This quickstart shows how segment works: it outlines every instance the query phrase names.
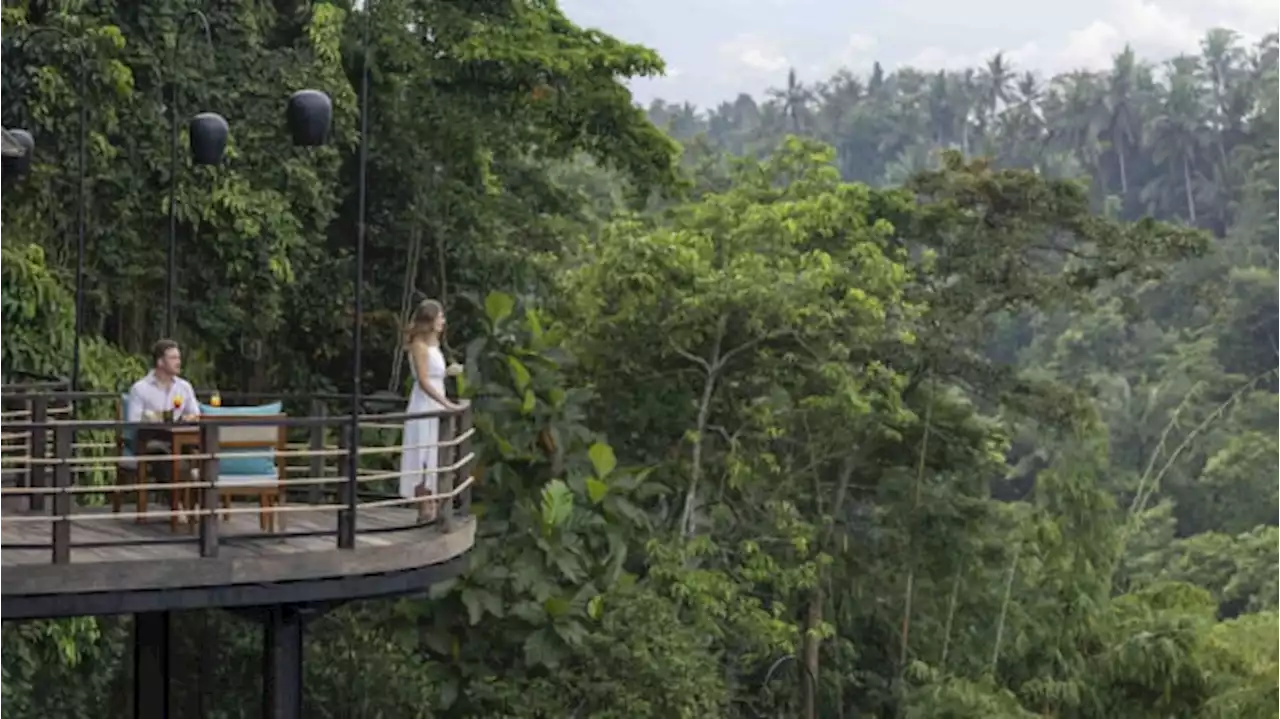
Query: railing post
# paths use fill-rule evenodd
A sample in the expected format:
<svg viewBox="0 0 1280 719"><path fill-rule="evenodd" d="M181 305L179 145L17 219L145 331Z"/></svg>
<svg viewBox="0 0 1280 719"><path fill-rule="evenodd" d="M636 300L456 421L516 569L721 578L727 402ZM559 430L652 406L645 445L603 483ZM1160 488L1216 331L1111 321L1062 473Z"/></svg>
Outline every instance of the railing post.
<svg viewBox="0 0 1280 719"><path fill-rule="evenodd" d="M458 514L464 518L470 516L472 485L468 485L458 498ZM468 401L460 417L457 430L460 434L469 432L473 426L473 417L471 405ZM462 466L458 470L459 485L471 477L471 469L475 463L473 458ZM459 459L469 456L472 451L472 438L468 437L459 445L458 452Z"/></svg>
<svg viewBox="0 0 1280 719"><path fill-rule="evenodd" d="M219 425L215 422L201 424L201 451L210 457L203 461L200 476L202 481L208 485L200 489L200 505L202 512L200 519L200 553L202 557L217 557L219 545L218 535L220 500L218 484L219 468Z"/></svg>
<svg viewBox="0 0 1280 719"><path fill-rule="evenodd" d="M345 424L341 432L340 446L348 450L344 458L347 463L347 481L339 485L339 503L345 506L338 513L337 531L338 547L342 549L352 549L355 545L355 506L357 499L358 473L358 447L353 436L356 431L357 424Z"/></svg>
<svg viewBox="0 0 1280 719"><path fill-rule="evenodd" d="M0 449L10 454L4 456L9 460L0 471L6 487L19 488L31 488L32 459L32 441L30 415L31 404L26 390L20 386L5 385L19 396L6 399L1 403L4 411L13 413L17 416L14 421L0 423L11 426L16 425L25 428L21 431L13 433L12 438L20 440L17 444L10 443ZM4 510L26 511L31 505L31 496L27 494L15 495L4 498L3 504Z"/></svg>
<svg viewBox="0 0 1280 719"><path fill-rule="evenodd" d="M451 493L455 485L455 470L443 471L443 468L448 467L454 463L458 457L457 445L452 442L458 436L456 431L458 415L453 412L440 416L439 423L437 455L436 494L447 495ZM448 533L454 531L454 502L452 496L438 501L437 512L441 531Z"/></svg>
<svg viewBox="0 0 1280 719"><path fill-rule="evenodd" d="M71 528L70 517L72 509L72 496L68 490L73 486L72 467L70 463L72 446L75 432L71 427L59 426L55 429L54 454L60 460L54 471L54 485L59 491L54 495L53 508L54 519L52 544L53 564L65 564L70 562L71 544Z"/></svg>
<svg viewBox="0 0 1280 719"><path fill-rule="evenodd" d="M48 416L47 412L48 406L46 397L34 392L31 398L30 411L31 430L30 439L31 444L30 455L32 461L29 465L28 488L47 487L46 466L40 461L46 458L47 433L46 424ZM44 495L36 493L31 495L29 509L41 512L44 508Z"/></svg>
<svg viewBox="0 0 1280 719"><path fill-rule="evenodd" d="M325 447L325 435L328 427L323 423L318 423L310 426L310 448L312 455L309 460L309 477L318 478L325 476L325 458L322 453ZM308 503L313 504L320 504L322 499L322 486L318 484L312 484L307 489ZM327 417L327 406L322 400L312 399L312 417Z"/></svg>

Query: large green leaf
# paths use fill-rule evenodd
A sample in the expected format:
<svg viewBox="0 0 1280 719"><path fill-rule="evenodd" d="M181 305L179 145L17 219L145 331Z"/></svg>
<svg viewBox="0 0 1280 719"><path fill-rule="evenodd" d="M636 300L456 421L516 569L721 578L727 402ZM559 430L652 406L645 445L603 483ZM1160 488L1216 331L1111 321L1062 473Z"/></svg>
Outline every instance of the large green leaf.
<svg viewBox="0 0 1280 719"><path fill-rule="evenodd" d="M557 479L549 481L541 491L541 518L544 529L548 531L563 525L572 513L574 501L572 491L563 480Z"/></svg>
<svg viewBox="0 0 1280 719"><path fill-rule="evenodd" d="M487 295L484 302L485 313L491 325L496 326L512 314L515 306L515 299L507 293L495 291Z"/></svg>
<svg viewBox="0 0 1280 719"><path fill-rule="evenodd" d="M611 446L602 442L595 442L588 451L595 475L601 479L605 479L614 469L617 463L615 455Z"/></svg>

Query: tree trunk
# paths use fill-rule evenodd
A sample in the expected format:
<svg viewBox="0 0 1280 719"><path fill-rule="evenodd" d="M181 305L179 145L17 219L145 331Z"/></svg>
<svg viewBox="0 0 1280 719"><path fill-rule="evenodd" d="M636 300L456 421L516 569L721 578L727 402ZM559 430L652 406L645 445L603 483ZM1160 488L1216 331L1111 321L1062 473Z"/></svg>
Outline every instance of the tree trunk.
<svg viewBox="0 0 1280 719"><path fill-rule="evenodd" d="M1192 188L1189 158L1184 155L1183 162L1183 172L1184 186L1189 216L1189 221L1194 225L1197 220L1197 216L1195 203Z"/></svg>
<svg viewBox="0 0 1280 719"><path fill-rule="evenodd" d="M723 338L727 327L728 316L722 316L719 321L710 361L705 366L706 377L696 420L695 433L693 440L690 479L686 494L681 520L681 533L686 538L691 538L695 532L695 513L697 492L702 473L702 455L703 443L709 420L711 403L720 368L720 357Z"/></svg>
<svg viewBox="0 0 1280 719"><path fill-rule="evenodd" d="M805 671L801 672L802 694L804 701L804 719L817 719L817 701L821 638L819 632L823 619L823 607L824 595L820 583L812 593L808 606L803 643L803 664Z"/></svg>
<svg viewBox="0 0 1280 719"><path fill-rule="evenodd" d="M1123 196L1127 199L1128 190L1126 158L1123 145L1120 137L1116 137L1112 142L1116 150L1118 159L1121 184Z"/></svg>

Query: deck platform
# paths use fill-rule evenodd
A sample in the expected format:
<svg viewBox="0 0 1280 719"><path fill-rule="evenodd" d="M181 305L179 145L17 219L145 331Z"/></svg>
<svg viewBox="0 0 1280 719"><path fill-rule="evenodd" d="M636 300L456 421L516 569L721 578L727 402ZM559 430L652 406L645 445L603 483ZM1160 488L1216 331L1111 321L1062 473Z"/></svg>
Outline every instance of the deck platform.
<svg viewBox="0 0 1280 719"><path fill-rule="evenodd" d="M71 528L70 563L51 564L49 547L16 549L49 543L49 525L43 522L0 522L0 533L6 548L0 554L3 570L3 614L5 619L148 611L153 607L148 595L165 591L164 608L251 605L337 597L322 585L340 580L342 599L400 593L395 584L421 587L459 573L465 564L461 560L474 541L475 521L459 521L448 534L435 525L416 527L416 510L401 508L364 509L359 516L360 525L354 549L339 551L335 544L336 512L292 513L276 535L262 536L256 512L234 513L221 522L218 557L202 557L195 536L182 530L171 532L168 522L107 518L110 508L81 508ZM127 504L122 511L135 511Z"/></svg>
<svg viewBox="0 0 1280 719"><path fill-rule="evenodd" d="M174 611L209 608L322 607L353 600L418 593L464 571L477 525L470 508L473 427L469 408L437 414L440 434L425 445L437 447L437 464L422 475L434 477L433 493L399 498L397 463L403 451L399 429L414 416L402 414L337 415L315 409L316 395L299 398L313 405L313 414L298 416L246 405L228 406L194 423L76 419L74 410L85 402L118 401L101 393L11 392L4 395L0 520L0 609L5 620ZM434 522L419 521L419 508L433 507L440 517ZM122 455L128 430L137 454ZM159 437L163 454L142 448ZM358 429L359 443L346 441Z"/></svg>

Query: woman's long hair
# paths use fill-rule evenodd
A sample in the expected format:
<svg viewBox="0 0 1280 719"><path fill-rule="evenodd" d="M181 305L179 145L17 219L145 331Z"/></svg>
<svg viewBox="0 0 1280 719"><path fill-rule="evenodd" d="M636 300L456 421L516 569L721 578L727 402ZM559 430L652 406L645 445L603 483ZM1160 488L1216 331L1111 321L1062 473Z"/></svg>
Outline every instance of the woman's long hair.
<svg viewBox="0 0 1280 719"><path fill-rule="evenodd" d="M444 313L443 306L438 301L431 299L425 299L415 309L405 330L405 342L406 346L410 344L419 338L428 337L435 333L434 323Z"/></svg>

